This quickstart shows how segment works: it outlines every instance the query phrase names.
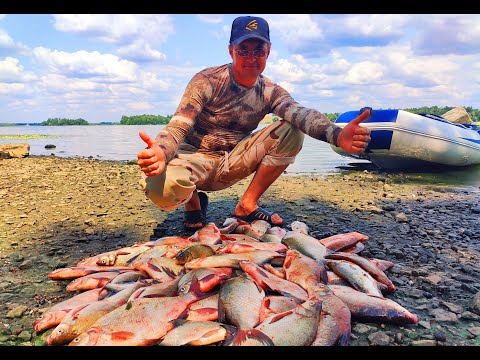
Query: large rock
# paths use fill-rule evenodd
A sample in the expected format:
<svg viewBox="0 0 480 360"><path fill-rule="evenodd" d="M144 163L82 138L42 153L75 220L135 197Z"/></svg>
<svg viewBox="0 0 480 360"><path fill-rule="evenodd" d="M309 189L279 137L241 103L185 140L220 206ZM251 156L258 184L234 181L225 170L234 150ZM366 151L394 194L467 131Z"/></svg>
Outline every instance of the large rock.
<svg viewBox="0 0 480 360"><path fill-rule="evenodd" d="M473 122L469 115L465 109L464 107L457 107L453 109L452 109L441 116L444 118L452 122L462 124L472 124Z"/></svg>
<svg viewBox="0 0 480 360"><path fill-rule="evenodd" d="M0 159L17 158L23 158L29 156L30 145L28 144L0 144Z"/></svg>

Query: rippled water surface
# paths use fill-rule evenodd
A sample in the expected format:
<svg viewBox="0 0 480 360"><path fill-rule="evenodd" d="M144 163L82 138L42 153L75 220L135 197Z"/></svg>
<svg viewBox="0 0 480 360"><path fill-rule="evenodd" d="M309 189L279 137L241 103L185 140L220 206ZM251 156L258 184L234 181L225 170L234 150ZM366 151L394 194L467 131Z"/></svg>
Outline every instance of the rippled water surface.
<svg viewBox="0 0 480 360"><path fill-rule="evenodd" d="M54 154L59 157L91 157L104 160L136 160L136 154L146 146L137 134L141 130L147 132L153 138L163 126L151 125L136 126L132 125L91 125L89 126L22 126L0 127L0 144L11 143L29 143L31 155L49 155ZM287 174L296 175L310 174L321 176L334 173L370 170L378 170L374 165L367 161L357 160L341 156L333 151L329 144L314 139L306 136L303 148L295 162L287 168ZM419 172L415 171L402 173L408 180L421 183L446 184L457 186L480 186L480 165L468 167L430 170L426 172ZM32 134L32 138L10 138L5 136L19 137ZM45 149L45 146L51 144L55 145L55 149Z"/></svg>

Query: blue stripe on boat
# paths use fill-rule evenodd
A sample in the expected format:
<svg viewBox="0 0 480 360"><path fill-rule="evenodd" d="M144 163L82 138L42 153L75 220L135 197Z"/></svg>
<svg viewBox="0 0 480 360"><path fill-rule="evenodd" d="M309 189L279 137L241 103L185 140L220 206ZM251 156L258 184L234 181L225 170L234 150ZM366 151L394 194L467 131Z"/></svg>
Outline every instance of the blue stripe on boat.
<svg viewBox="0 0 480 360"><path fill-rule="evenodd" d="M393 132L392 130L372 130L371 133L371 140L366 150L367 152L370 150L379 150L384 149L389 150L391 145L392 140Z"/></svg>
<svg viewBox="0 0 480 360"><path fill-rule="evenodd" d="M397 117L398 113L398 109L394 110L387 110L375 111L374 109L372 115L368 119L364 121L364 123L385 122L396 122ZM337 118L336 123L348 123L359 115L359 111L350 111L342 114Z"/></svg>
<svg viewBox="0 0 480 360"><path fill-rule="evenodd" d="M480 144L480 140L473 139L467 138L462 138L462 139L473 142L477 144Z"/></svg>

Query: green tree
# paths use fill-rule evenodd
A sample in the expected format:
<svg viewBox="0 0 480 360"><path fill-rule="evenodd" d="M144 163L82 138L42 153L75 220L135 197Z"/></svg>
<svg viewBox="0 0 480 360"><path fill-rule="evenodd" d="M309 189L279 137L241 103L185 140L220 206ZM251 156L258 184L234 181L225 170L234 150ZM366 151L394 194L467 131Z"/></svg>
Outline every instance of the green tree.
<svg viewBox="0 0 480 360"><path fill-rule="evenodd" d="M44 121L40 124L43 126L59 126L78 125L89 125L88 121L85 120L81 118L76 119L58 118L50 118L46 121Z"/></svg>
<svg viewBox="0 0 480 360"><path fill-rule="evenodd" d="M168 124L173 115L162 116L160 115L148 115L145 114L141 115L128 116L122 115L120 123L122 125L163 125Z"/></svg>

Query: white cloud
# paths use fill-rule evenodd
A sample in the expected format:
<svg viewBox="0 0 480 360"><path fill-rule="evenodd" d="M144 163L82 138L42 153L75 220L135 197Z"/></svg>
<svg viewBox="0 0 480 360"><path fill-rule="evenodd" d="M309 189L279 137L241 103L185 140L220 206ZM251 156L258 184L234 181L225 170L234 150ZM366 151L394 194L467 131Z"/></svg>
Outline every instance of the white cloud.
<svg viewBox="0 0 480 360"><path fill-rule="evenodd" d="M152 48L150 44L146 42L141 39L127 46L122 47L118 49L117 53L122 56L128 59L139 61L143 61L147 60L152 61L163 61L167 58L165 54L159 51Z"/></svg>
<svg viewBox="0 0 480 360"><path fill-rule="evenodd" d="M373 83L378 82L383 78L385 68L382 64L376 63L369 61L365 61L359 63L353 64L349 71L347 73L345 77L345 82L348 84L369 84Z"/></svg>
<svg viewBox="0 0 480 360"><path fill-rule="evenodd" d="M14 42L12 38L6 32L1 29L0 30L0 48L10 48L14 46Z"/></svg>
<svg viewBox="0 0 480 360"><path fill-rule="evenodd" d="M175 31L173 25L172 18L170 15L160 14L156 15L152 14L60 14L53 15L55 20L54 27L59 31L76 33L108 43L114 44L119 46L118 53L129 58L144 61L150 61L165 60L166 56L159 49Z"/></svg>
<svg viewBox="0 0 480 360"><path fill-rule="evenodd" d="M0 83L0 94L3 95L14 95L24 93L25 89L25 84L17 83Z"/></svg>
<svg viewBox="0 0 480 360"><path fill-rule="evenodd" d="M220 23L223 21L223 15L219 14L197 14L197 16L200 20L204 22L209 23L215 24Z"/></svg>
<svg viewBox="0 0 480 360"><path fill-rule="evenodd" d="M23 66L19 64L19 60L15 58L10 57L6 57L4 60L0 60L0 82L9 83L19 83L28 82L36 79L36 76L32 73L28 72L24 72Z"/></svg>
<svg viewBox="0 0 480 360"><path fill-rule="evenodd" d="M323 39L323 32L320 26L312 19L311 15L303 14L282 14L280 15L268 15L264 17L268 21L271 31L279 34L280 38L288 45L295 48L299 42L302 43L307 40L318 39Z"/></svg>
<svg viewBox="0 0 480 360"><path fill-rule="evenodd" d="M69 77L89 78L108 83L116 83L133 82L137 80L136 72L139 66L132 62L118 58L117 56L109 54L102 54L97 51L89 52L83 50L72 53L62 51L52 50L41 47L37 47L33 51L36 60L45 65L53 72L63 74Z"/></svg>

